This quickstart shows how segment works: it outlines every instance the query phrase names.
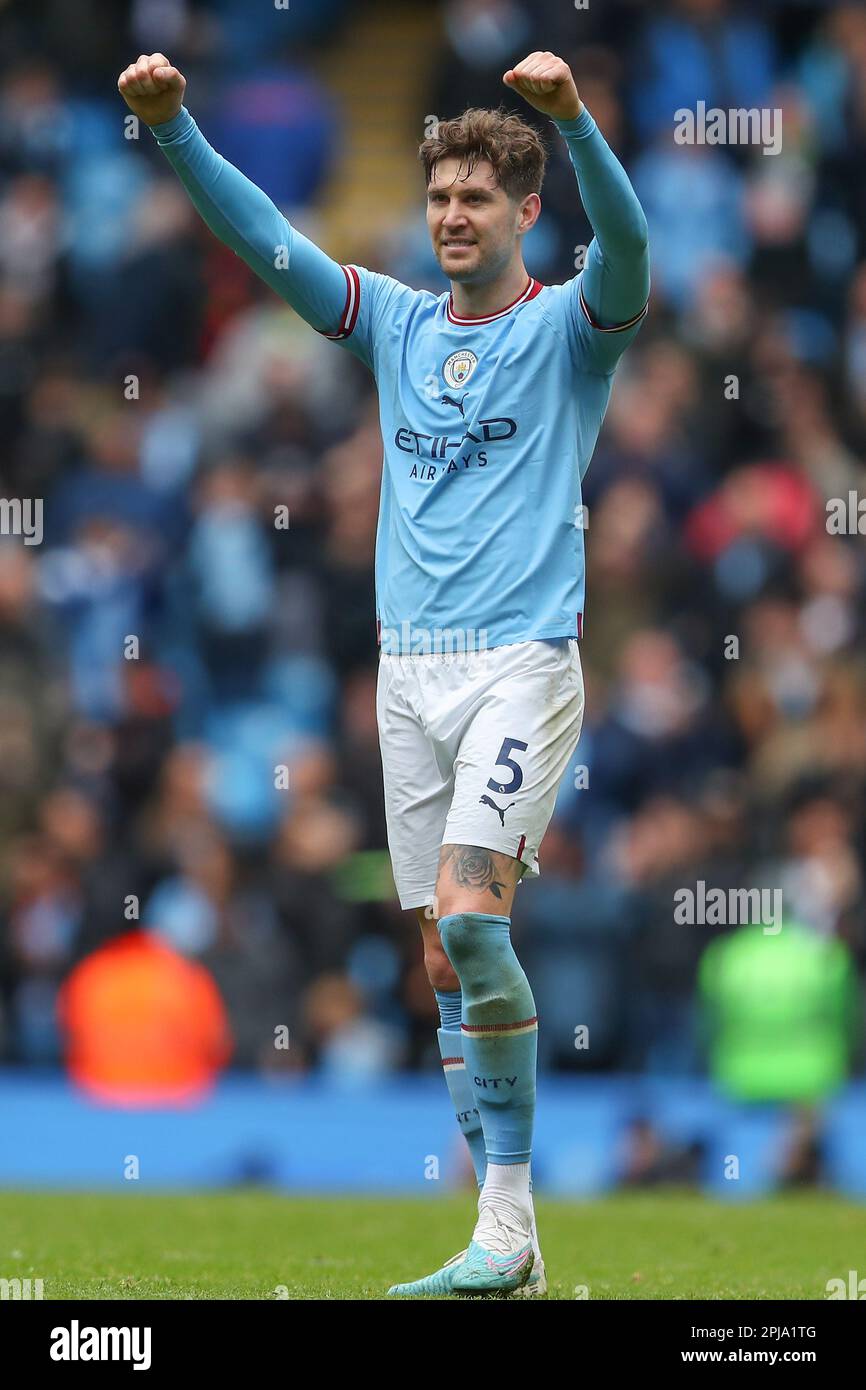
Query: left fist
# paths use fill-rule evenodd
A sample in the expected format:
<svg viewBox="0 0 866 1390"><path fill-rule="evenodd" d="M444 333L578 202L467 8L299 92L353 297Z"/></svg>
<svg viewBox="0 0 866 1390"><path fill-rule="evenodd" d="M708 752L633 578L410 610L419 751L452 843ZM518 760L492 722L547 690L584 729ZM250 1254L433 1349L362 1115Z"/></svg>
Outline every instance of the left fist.
<svg viewBox="0 0 866 1390"><path fill-rule="evenodd" d="M583 109L570 69L564 61L548 51L532 53L513 68L504 73L503 82L519 94L536 109L555 120L568 120L576 118Z"/></svg>

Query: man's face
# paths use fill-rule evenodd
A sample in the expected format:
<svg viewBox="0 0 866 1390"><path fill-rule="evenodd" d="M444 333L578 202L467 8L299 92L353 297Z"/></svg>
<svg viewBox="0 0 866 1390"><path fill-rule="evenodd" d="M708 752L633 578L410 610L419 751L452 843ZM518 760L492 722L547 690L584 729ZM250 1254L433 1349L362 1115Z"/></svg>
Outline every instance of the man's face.
<svg viewBox="0 0 866 1390"><path fill-rule="evenodd" d="M437 163L427 190L427 223L436 257L445 275L452 281L480 283L494 278L504 270L514 255L517 236L534 223L541 205L537 194L531 194L516 204L497 183L493 169L488 161L478 161L467 178L466 167L454 156Z"/></svg>

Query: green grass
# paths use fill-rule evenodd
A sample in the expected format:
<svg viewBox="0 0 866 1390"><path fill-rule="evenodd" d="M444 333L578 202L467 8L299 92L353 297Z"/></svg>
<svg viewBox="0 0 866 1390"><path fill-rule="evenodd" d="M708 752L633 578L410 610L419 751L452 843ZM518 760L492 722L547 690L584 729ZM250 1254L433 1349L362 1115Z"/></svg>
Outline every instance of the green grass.
<svg viewBox="0 0 866 1390"><path fill-rule="evenodd" d="M473 1194L419 1200L280 1196L255 1189L194 1195L114 1194L0 1193L0 1277L43 1278L45 1299L273 1299L284 1285L290 1299L373 1299L382 1297L390 1284L427 1274L467 1243L473 1222ZM691 1194L667 1192L650 1195L619 1195L585 1204L537 1200L538 1224L552 1298L574 1300L576 1286L587 1285L590 1299L824 1299L826 1281L854 1269L866 1276L866 1208L823 1194L788 1195L748 1205L721 1205Z"/></svg>

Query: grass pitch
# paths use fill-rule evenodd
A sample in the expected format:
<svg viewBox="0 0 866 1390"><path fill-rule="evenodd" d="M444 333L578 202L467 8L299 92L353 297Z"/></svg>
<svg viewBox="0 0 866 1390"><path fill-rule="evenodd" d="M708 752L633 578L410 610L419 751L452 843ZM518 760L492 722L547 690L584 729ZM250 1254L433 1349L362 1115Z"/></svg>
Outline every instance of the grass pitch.
<svg viewBox="0 0 866 1390"><path fill-rule="evenodd" d="M350 1300L383 1298L389 1285L426 1275L467 1244L475 1217L473 1193L426 1199L289 1196L249 1189L192 1195L0 1192L0 1278L43 1278L45 1299L317 1299ZM583 1204L537 1200L538 1225L552 1299L719 1299L768 1298L824 1300L828 1278L846 1278L850 1269L865 1271L866 1208L828 1194L787 1195L751 1204L723 1205L693 1194L660 1192L614 1196Z"/></svg>

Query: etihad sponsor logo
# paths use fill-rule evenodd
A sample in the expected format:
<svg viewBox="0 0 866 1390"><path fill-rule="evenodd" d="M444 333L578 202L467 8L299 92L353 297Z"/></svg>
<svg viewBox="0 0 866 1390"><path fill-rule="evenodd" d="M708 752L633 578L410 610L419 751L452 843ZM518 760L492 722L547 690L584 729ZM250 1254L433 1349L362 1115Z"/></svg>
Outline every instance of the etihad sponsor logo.
<svg viewBox="0 0 866 1390"><path fill-rule="evenodd" d="M478 421L475 427L476 432L468 429L461 438L452 441L448 436L431 435L405 428L395 431L394 442L400 450L420 457L444 460L449 450L457 450L463 447L467 440L476 445L503 441L512 437L517 433L517 422L509 418L493 418Z"/></svg>
<svg viewBox="0 0 866 1390"><path fill-rule="evenodd" d="M444 467L438 467L437 462L414 464L408 477L432 482L438 475L449 475L470 469L474 465L480 468L487 466L489 459L487 450L476 446L505 441L517 435L517 421L507 418L492 418L479 421L459 439L453 440L447 435L432 435L404 428L395 431L394 443L401 451L423 460L443 461Z"/></svg>

